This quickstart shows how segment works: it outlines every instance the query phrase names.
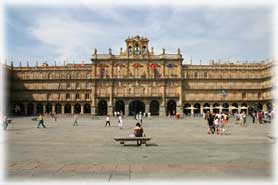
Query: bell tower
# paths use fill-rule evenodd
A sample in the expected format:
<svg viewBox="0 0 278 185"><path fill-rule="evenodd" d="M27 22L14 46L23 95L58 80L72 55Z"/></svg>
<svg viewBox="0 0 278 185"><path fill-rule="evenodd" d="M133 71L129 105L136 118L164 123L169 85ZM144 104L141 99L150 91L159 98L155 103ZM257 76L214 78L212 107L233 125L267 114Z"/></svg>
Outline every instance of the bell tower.
<svg viewBox="0 0 278 185"><path fill-rule="evenodd" d="M129 56L139 56L148 55L149 51L148 48L148 44L149 40L148 39L144 37L139 37L141 36L137 35L134 37L129 37L125 40L126 44L126 55Z"/></svg>

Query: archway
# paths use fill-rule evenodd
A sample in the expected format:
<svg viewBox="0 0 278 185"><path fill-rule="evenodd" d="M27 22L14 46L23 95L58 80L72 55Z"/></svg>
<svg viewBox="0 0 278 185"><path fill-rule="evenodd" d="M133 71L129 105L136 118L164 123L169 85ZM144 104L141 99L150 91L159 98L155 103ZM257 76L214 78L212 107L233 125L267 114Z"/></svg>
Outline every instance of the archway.
<svg viewBox="0 0 278 185"><path fill-rule="evenodd" d="M229 107L228 103L223 103L222 108L223 106L222 111L224 113L228 113L229 111Z"/></svg>
<svg viewBox="0 0 278 185"><path fill-rule="evenodd" d="M64 113L71 113L71 103L70 105L69 103L65 105L64 108Z"/></svg>
<svg viewBox="0 0 278 185"><path fill-rule="evenodd" d="M43 105L40 103L38 103L36 107L36 111L37 109L36 113L38 114L43 113Z"/></svg>
<svg viewBox="0 0 278 185"><path fill-rule="evenodd" d="M186 103L183 107L183 113L186 115L191 115L191 109L188 109L192 106L188 103Z"/></svg>
<svg viewBox="0 0 278 185"><path fill-rule="evenodd" d="M100 100L98 104L97 111L97 115L101 116L106 115L107 115L107 102L104 100Z"/></svg>
<svg viewBox="0 0 278 185"><path fill-rule="evenodd" d="M159 102L156 100L152 100L150 103L150 111L151 115L155 115L158 116L159 114Z"/></svg>
<svg viewBox="0 0 278 185"><path fill-rule="evenodd" d="M27 106L27 115L33 115L34 113L34 105L31 103L30 102Z"/></svg>
<svg viewBox="0 0 278 185"><path fill-rule="evenodd" d="M257 103L257 109L261 111L263 110L263 105L261 103Z"/></svg>
<svg viewBox="0 0 278 185"><path fill-rule="evenodd" d="M88 103L84 105L84 113L91 113L91 108L90 103L89 105Z"/></svg>
<svg viewBox="0 0 278 185"><path fill-rule="evenodd" d="M167 110L167 115L171 114L169 115L175 115L176 113L176 102L173 100L169 100L167 103L167 107L166 112Z"/></svg>
<svg viewBox="0 0 278 185"><path fill-rule="evenodd" d="M137 114L141 112L142 113L146 112L145 111L145 105L142 101L138 100L134 100L136 101L132 101L129 105L129 115L132 115L130 116Z"/></svg>
<svg viewBox="0 0 278 185"><path fill-rule="evenodd" d="M81 105L77 103L77 104L74 105L74 114L79 114L81 111Z"/></svg>
<svg viewBox="0 0 278 185"><path fill-rule="evenodd" d="M125 105L123 101L122 100L118 100L115 104L115 111L118 112L119 112L123 115L125 115Z"/></svg>
<svg viewBox="0 0 278 185"><path fill-rule="evenodd" d="M46 106L46 113L48 113L52 112L52 106L49 102Z"/></svg>
<svg viewBox="0 0 278 185"><path fill-rule="evenodd" d="M197 108L195 109L194 110L194 114L200 114L200 104L199 103L195 103L194 106L194 108Z"/></svg>
<svg viewBox="0 0 278 185"><path fill-rule="evenodd" d="M270 102L268 103L267 104L267 109L268 111L272 111L273 109L272 103Z"/></svg>
<svg viewBox="0 0 278 185"><path fill-rule="evenodd" d="M232 113L234 113L238 112L238 104L237 103L233 103L232 106L233 107L235 108L232 108Z"/></svg>
<svg viewBox="0 0 278 185"><path fill-rule="evenodd" d="M62 109L61 104L56 104L55 107L55 113L57 114L61 114L62 113Z"/></svg>
<svg viewBox="0 0 278 185"><path fill-rule="evenodd" d="M205 103L203 106L203 112L206 113L209 111L210 111L210 104L209 103Z"/></svg>
<svg viewBox="0 0 278 185"><path fill-rule="evenodd" d="M216 103L214 104L213 105L213 113L219 113L219 108L216 108L220 106L218 105L220 104Z"/></svg>

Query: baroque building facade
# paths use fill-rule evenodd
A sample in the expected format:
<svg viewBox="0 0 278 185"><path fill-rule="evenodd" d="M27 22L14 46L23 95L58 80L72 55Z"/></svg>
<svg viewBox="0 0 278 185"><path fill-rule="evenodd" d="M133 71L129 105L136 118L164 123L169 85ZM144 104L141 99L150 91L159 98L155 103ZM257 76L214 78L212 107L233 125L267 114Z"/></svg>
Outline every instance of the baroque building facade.
<svg viewBox="0 0 278 185"><path fill-rule="evenodd" d="M230 112L246 110L259 109L266 111L272 109L273 95L272 91L274 82L273 71L275 62L249 63L211 63L207 65L201 65L184 64L180 49L174 54L167 54L163 48L161 54L155 54L153 48L149 49L149 39L138 36L130 37L125 40L126 45L124 51L121 47L119 55L113 54L110 48L108 54L99 54L95 48L89 64L69 64L61 66L49 66L45 63L41 66L32 67L28 66L7 66L7 72L9 84L8 92L9 98L8 109L11 114L28 115L55 112L59 114L71 114L75 113L99 115L113 114L116 110L124 115L133 115L139 112L149 112L153 115L164 115L173 114L177 112L187 114L200 113L208 111L215 112L229 111Z"/></svg>

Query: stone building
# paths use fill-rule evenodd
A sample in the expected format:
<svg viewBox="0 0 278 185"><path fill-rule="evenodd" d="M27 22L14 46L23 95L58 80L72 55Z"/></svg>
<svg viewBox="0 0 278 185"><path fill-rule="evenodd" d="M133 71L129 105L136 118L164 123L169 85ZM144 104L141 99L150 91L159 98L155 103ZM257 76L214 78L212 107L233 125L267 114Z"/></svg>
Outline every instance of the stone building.
<svg viewBox="0 0 278 185"><path fill-rule="evenodd" d="M71 114L75 113L99 115L113 114L116 110L126 115L133 115L138 112L149 112L153 115L166 115L178 112L188 114L204 112L208 110L216 112L227 111L236 111L256 109L271 110L273 98L272 90L274 82L273 74L274 62L248 63L217 63L212 61L209 65L201 65L184 64L180 49L174 54L167 54L164 48L160 54L155 54L153 48L149 48L149 39L137 36L125 39L126 47L120 50L119 55L113 54L110 48L108 54L99 54L95 48L89 64L66 64L62 66L49 66L45 63L41 66L8 66L7 71L9 86L8 94L9 98L8 109L12 114L29 115L41 112L45 113L54 112L58 114Z"/></svg>

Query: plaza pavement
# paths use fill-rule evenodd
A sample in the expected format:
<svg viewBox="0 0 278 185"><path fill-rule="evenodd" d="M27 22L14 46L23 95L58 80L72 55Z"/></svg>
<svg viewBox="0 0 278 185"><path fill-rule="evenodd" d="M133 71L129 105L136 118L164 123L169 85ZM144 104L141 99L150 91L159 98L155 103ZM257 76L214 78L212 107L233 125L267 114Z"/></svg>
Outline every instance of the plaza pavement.
<svg viewBox="0 0 278 185"><path fill-rule="evenodd" d="M73 118L58 118L56 123L50 118L45 118L46 129L42 128L38 129L36 121L31 121L31 117L17 117L5 132L6 152L6 174L5 179L8 181L49 179L68 180L98 180L106 182L125 181L134 181L155 179L164 180L174 179L179 180L217 180L225 179L238 180L251 179L269 181L273 181L272 166L272 150L274 143L271 124L254 125L248 117L248 127L242 127L238 124L234 124L233 120L229 120L227 134L222 136L207 134L207 122L201 118L187 118L179 120L166 117L153 117L149 120L144 118L143 127L146 135L153 138L146 147L137 146L132 142L125 146L113 140L114 137L127 136L131 134L136 122L132 117L124 117L124 129L117 128L117 118L111 117L111 127L105 127L105 116L95 120L88 117L79 117L79 127L73 127Z"/></svg>

